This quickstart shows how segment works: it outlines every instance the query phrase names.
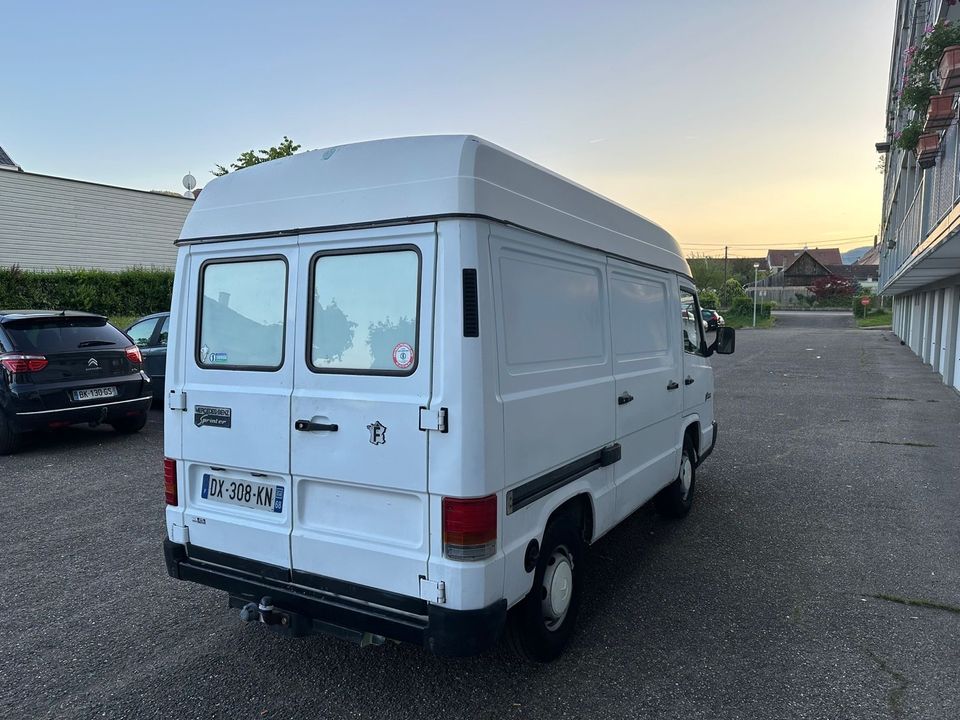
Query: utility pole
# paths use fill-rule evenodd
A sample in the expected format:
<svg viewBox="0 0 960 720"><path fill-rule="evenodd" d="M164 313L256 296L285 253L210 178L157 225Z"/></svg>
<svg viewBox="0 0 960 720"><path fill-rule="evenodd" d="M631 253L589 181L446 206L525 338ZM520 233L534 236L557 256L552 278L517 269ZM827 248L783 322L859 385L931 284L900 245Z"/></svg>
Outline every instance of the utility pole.
<svg viewBox="0 0 960 720"><path fill-rule="evenodd" d="M724 255L724 284L726 283L728 274L728 246L725 246Z"/></svg>

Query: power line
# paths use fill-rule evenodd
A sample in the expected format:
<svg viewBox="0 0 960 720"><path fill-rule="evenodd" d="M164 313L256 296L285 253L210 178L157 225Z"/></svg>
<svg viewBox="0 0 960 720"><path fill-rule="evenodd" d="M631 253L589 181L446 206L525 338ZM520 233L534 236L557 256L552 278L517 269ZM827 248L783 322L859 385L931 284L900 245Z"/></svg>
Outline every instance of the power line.
<svg viewBox="0 0 960 720"><path fill-rule="evenodd" d="M824 246L828 246L868 239L873 239L874 235L854 236L832 240L827 240L817 241L815 249ZM734 247L745 249L799 249L795 246L791 247L778 247L778 245L784 245L784 243L768 243L764 244L742 243L737 243ZM721 250L728 246L721 243L692 243L680 242L681 246L691 248L704 248Z"/></svg>

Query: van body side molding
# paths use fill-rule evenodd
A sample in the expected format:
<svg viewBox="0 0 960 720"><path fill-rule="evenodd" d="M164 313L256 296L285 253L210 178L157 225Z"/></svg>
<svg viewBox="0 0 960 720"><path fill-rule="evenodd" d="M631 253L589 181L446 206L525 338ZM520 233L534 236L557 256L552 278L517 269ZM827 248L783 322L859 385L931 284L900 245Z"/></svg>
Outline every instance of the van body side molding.
<svg viewBox="0 0 960 720"><path fill-rule="evenodd" d="M560 488L595 470L613 464L621 459L621 447L618 442L590 453L563 466L531 480L508 492L506 496L506 513L510 514L531 504Z"/></svg>

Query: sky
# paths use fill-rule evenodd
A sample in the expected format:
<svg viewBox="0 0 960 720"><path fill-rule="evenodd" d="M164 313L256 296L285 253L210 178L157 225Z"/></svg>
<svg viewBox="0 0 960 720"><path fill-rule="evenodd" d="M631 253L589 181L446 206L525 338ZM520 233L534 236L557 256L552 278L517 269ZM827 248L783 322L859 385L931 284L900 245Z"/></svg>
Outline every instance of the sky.
<svg viewBox="0 0 960 720"><path fill-rule="evenodd" d="M675 236L688 255L760 256L769 247L855 247L871 243L880 221L882 176L873 144L884 139L884 113L896 0L649 0L430 2L372 2L212 1L24 3L0 0L4 39L0 44L0 145L27 171L142 189L182 191L181 178L189 171L204 185L217 163L228 164L243 151L278 144L285 134L308 150L375 138L438 133L473 133L550 168L656 221Z"/></svg>

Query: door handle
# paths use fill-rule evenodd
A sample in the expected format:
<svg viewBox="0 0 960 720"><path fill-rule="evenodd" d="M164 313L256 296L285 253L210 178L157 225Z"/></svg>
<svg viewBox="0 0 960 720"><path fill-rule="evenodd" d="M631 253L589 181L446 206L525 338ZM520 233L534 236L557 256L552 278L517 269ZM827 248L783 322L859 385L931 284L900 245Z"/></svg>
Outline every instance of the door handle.
<svg viewBox="0 0 960 720"><path fill-rule="evenodd" d="M694 383L695 379L691 376L687 376L684 381L685 386L686 385L690 385Z"/></svg>
<svg viewBox="0 0 960 720"><path fill-rule="evenodd" d="M630 393L625 392L618 396L617 401L618 405L624 405L632 401L634 398Z"/></svg>
<svg viewBox="0 0 960 720"><path fill-rule="evenodd" d="M338 431L338 424L329 424L317 423L307 420L301 420L303 419L295 421L295 430L308 432L321 431L325 431L334 432Z"/></svg>
<svg viewBox="0 0 960 720"><path fill-rule="evenodd" d="M667 386L668 391L677 389L679 388L679 384L678 383L674 381L670 381Z"/></svg>

